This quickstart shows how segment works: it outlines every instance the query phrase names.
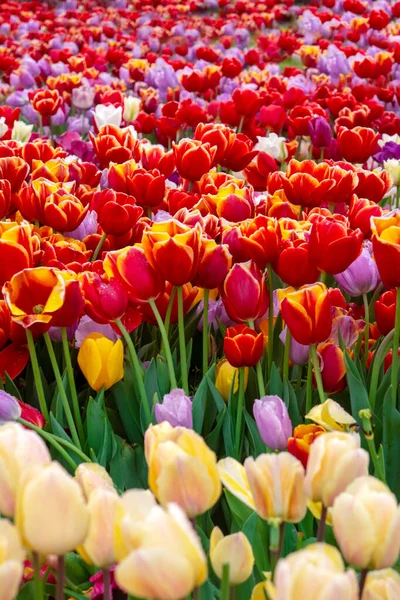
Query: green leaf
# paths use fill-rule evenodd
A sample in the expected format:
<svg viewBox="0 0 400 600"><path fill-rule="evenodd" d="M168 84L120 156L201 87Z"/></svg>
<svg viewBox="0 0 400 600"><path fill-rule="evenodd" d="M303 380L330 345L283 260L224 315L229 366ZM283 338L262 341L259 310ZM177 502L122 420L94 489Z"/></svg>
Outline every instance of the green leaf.
<svg viewBox="0 0 400 600"><path fill-rule="evenodd" d="M266 570L269 570L268 545L268 526L266 522L260 519L256 513L253 511L244 524L242 530L243 532L249 540L250 544L252 545L256 566L261 573Z"/></svg>
<svg viewBox="0 0 400 600"><path fill-rule="evenodd" d="M229 490L225 489L225 496L228 503L230 509L240 528L242 527L244 523L254 511L242 502L232 494Z"/></svg>
<svg viewBox="0 0 400 600"><path fill-rule="evenodd" d="M139 407L136 398L129 394L129 391L125 381L121 381L113 386L111 390L128 440L132 443L141 443L143 439L143 435L141 431L140 424Z"/></svg>
<svg viewBox="0 0 400 600"><path fill-rule="evenodd" d="M14 382L10 377L6 371L5 372L5 391L10 394L19 399L20 400L22 400L20 393Z"/></svg>
<svg viewBox="0 0 400 600"><path fill-rule="evenodd" d="M284 538L282 556L286 556L293 552L297 549L298 541L298 535L296 527L290 523L286 523L285 525Z"/></svg>
<svg viewBox="0 0 400 600"><path fill-rule="evenodd" d="M213 399L218 412L224 411L226 407L226 405L221 395L215 386L210 376L210 371L206 374L207 384L209 389L212 397Z"/></svg>
<svg viewBox="0 0 400 600"><path fill-rule="evenodd" d="M390 488L396 495L399 501L400 497L400 479L399 475L400 471L400 412L392 405L391 388L389 387L384 400L383 409L383 447L385 459L385 463L387 482Z"/></svg>
<svg viewBox="0 0 400 600"><path fill-rule="evenodd" d="M274 362L271 368L271 372L269 384L269 394L279 396L281 399L283 396L283 386L280 374Z"/></svg>
<svg viewBox="0 0 400 600"><path fill-rule="evenodd" d="M359 410L370 408L367 391L360 374L355 364L346 351L344 354L345 363L347 374L347 379L350 395L352 415L357 422L361 424L361 420L359 416Z"/></svg>
<svg viewBox="0 0 400 600"><path fill-rule="evenodd" d="M123 443L121 460L122 472L124 483L124 489L148 488L148 470L142 446L137 445L133 447Z"/></svg>
<svg viewBox="0 0 400 600"><path fill-rule="evenodd" d="M289 415L291 419L293 426L294 427L302 423L302 418L300 417L299 408L297 397L293 387L290 381L285 377L283 383L283 399L288 409Z"/></svg>
<svg viewBox="0 0 400 600"><path fill-rule="evenodd" d="M205 412L207 401L207 393L208 389L207 380L204 376L199 386L193 399L192 405L193 423L193 427L194 431L200 434L202 430L204 421Z"/></svg>
<svg viewBox="0 0 400 600"><path fill-rule="evenodd" d="M226 410L223 426L223 435L225 447L226 456L235 457L234 442L234 434L233 423L231 415L229 410Z"/></svg>
<svg viewBox="0 0 400 600"><path fill-rule="evenodd" d="M107 416L101 405L102 396L98 396L99 400L93 400L91 397L88 404L86 424L87 428L89 448L93 449L98 459L99 464L106 467L109 459L111 458L111 438L112 430Z"/></svg>
<svg viewBox="0 0 400 600"><path fill-rule="evenodd" d="M251 417L247 411L244 411L245 422L247 426L250 436L250 441L253 448L253 456L256 457L266 451L266 447L260 436L256 423L252 417Z"/></svg>
<svg viewBox="0 0 400 600"><path fill-rule="evenodd" d="M221 436L221 430L224 422L226 407L223 412L222 410L217 416L216 424L213 430L206 436L205 440L208 446L215 452L217 452L218 447Z"/></svg>

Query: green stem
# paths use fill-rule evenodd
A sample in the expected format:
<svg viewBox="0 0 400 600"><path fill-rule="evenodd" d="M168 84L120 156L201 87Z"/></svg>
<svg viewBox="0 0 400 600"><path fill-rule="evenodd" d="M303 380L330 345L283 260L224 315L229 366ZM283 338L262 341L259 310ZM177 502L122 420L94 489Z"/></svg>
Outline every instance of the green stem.
<svg viewBox="0 0 400 600"><path fill-rule="evenodd" d="M325 528L328 509L323 505L322 504L321 514L318 526L317 538L317 542L324 542Z"/></svg>
<svg viewBox="0 0 400 600"><path fill-rule="evenodd" d="M378 458L378 457L375 445L373 428L371 422L372 414L370 409L364 409L359 412L359 416L362 421L362 429L366 439L368 446L369 451L374 468L374 475L383 482L386 483L386 478L384 468Z"/></svg>
<svg viewBox="0 0 400 600"><path fill-rule="evenodd" d="M369 397L369 404L373 412L375 405L376 399L376 395L378 387L380 371L384 359L392 344L392 340L394 336L394 330L392 330L382 341L378 349L375 354L372 367L372 371L370 384Z"/></svg>
<svg viewBox="0 0 400 600"><path fill-rule="evenodd" d="M202 356L203 376L205 376L208 370L208 344L209 336L208 327L209 329L208 322L208 317L209 295L209 290L204 288L204 296L203 303L204 301L203 312L203 323L202 346Z"/></svg>
<svg viewBox="0 0 400 600"><path fill-rule="evenodd" d="M70 466L75 471L77 467L77 464L69 455L63 448L61 445L52 435L45 432L38 427L37 433L52 445L63 457ZM25 426L33 429L32 424L28 423L21 419L18 419L18 421Z"/></svg>
<svg viewBox="0 0 400 600"><path fill-rule="evenodd" d="M99 255L105 240L106 240L107 236L107 235L104 231L95 249L91 259L92 262L96 261L96 260Z"/></svg>
<svg viewBox="0 0 400 600"><path fill-rule="evenodd" d="M239 456L240 450L241 432L242 420L244 408L245 377L245 368L241 367L239 370L239 392L238 399L236 420L235 435L234 447L235 455L239 461L240 457Z"/></svg>
<svg viewBox="0 0 400 600"><path fill-rule="evenodd" d="M307 369L307 373L306 394L306 413L304 414L308 414L311 410L312 406L312 362L309 358Z"/></svg>
<svg viewBox="0 0 400 600"><path fill-rule="evenodd" d="M365 346L364 351L364 361L365 365L367 364L369 347L369 332L370 324L369 307L367 295L364 292L363 296L363 300L365 315L364 341Z"/></svg>
<svg viewBox="0 0 400 600"><path fill-rule="evenodd" d="M48 410L39 366L35 346L34 340L32 334L29 329L25 329L26 333L32 368L34 376L35 384L36 389L39 402L40 409L46 421L49 421L49 414Z"/></svg>
<svg viewBox="0 0 400 600"><path fill-rule="evenodd" d="M63 453L63 456L70 458L68 454L64 454L63 448L59 446L63 446L76 454L80 458L85 462L92 462L92 460L78 448L75 445L60 437L45 431L31 423L23 419L20 418L16 420L26 427L33 430L50 444L54 446L59 452Z"/></svg>
<svg viewBox="0 0 400 600"><path fill-rule="evenodd" d="M274 297L273 293L274 291L273 287L272 268L270 264L267 265L268 275L267 280L268 284L269 300L269 306L268 329L268 376L270 376L273 360L274 334Z"/></svg>
<svg viewBox="0 0 400 600"><path fill-rule="evenodd" d="M395 325L393 341L392 354L392 366L391 377L392 397L392 401L393 407L395 407L397 398L398 376L399 360L398 353L400 337L400 287L397 287L396 292L396 310Z"/></svg>
<svg viewBox="0 0 400 600"><path fill-rule="evenodd" d="M103 596L103 600L112 600L112 595L113 597L110 578L110 572L108 568L105 568L102 570L103 574L103 587L104 591Z"/></svg>
<svg viewBox="0 0 400 600"><path fill-rule="evenodd" d="M64 556L58 556L57 575L56 600L64 600L65 574L65 560Z"/></svg>
<svg viewBox="0 0 400 600"><path fill-rule="evenodd" d="M258 361L256 367L256 372L260 398L262 398L266 395L263 374L262 370L261 361ZM255 331L255 327L254 320L249 320L248 323L250 327Z"/></svg>
<svg viewBox="0 0 400 600"><path fill-rule="evenodd" d="M85 438L84 430L79 405L73 370L67 335L67 331L64 326L61 330L62 342L64 357L66 365L67 374L72 401L72 405L74 414L75 421L77 425L78 434L82 445L84 444Z"/></svg>
<svg viewBox="0 0 400 600"><path fill-rule="evenodd" d="M58 390L62 403L65 414L72 438L76 446L81 450L81 445L72 414L68 399L66 394L61 375L51 340L48 331L43 335L56 380Z"/></svg>
<svg viewBox="0 0 400 600"><path fill-rule="evenodd" d="M281 522L277 519L271 519L270 523L270 554L271 574L272 580L273 580L277 563L279 559L282 552L283 546L285 523Z"/></svg>
<svg viewBox="0 0 400 600"><path fill-rule="evenodd" d="M182 387L187 395L189 393L188 377L187 364L186 347L185 334L184 321L183 298L183 290L182 286L177 286L178 302L178 322L179 344L180 351L181 371L181 379Z"/></svg>
<svg viewBox="0 0 400 600"><path fill-rule="evenodd" d="M242 116L240 120L239 125L237 131L237 132L239 135L242 131L243 126L245 118L245 116Z"/></svg>
<svg viewBox="0 0 400 600"><path fill-rule="evenodd" d="M167 333L162 319L158 309L153 299L152 298L149 302L155 316L161 335L169 373L171 389L177 388L177 384L172 357L170 346Z"/></svg>
<svg viewBox="0 0 400 600"><path fill-rule="evenodd" d="M396 209L400 208L399 207L400 201L400 186L396 186Z"/></svg>
<svg viewBox="0 0 400 600"><path fill-rule="evenodd" d="M169 330L171 317L174 300L176 292L176 288L174 286L171 291L170 297L169 301L165 318L165 329L168 336Z"/></svg>
<svg viewBox="0 0 400 600"><path fill-rule="evenodd" d="M284 348L283 369L283 378L287 380L289 379L289 372L290 356L291 338L291 334L288 328L287 328L285 344Z"/></svg>
<svg viewBox="0 0 400 600"><path fill-rule="evenodd" d="M220 593L220 600L229 600L230 592L230 579L229 575L230 567L229 563L225 563L223 566L222 579L221 578Z"/></svg>
<svg viewBox="0 0 400 600"><path fill-rule="evenodd" d="M326 398L325 396L320 369L319 360L317 355L315 343L310 346L311 361L312 360L317 386L318 391L320 398L320 403L324 403Z"/></svg>
<svg viewBox="0 0 400 600"><path fill-rule="evenodd" d="M143 373L139 359L131 337L126 329L120 319L116 319L116 323L127 345L131 365L135 373L136 383L138 387L141 403L143 407L147 425L151 424L151 412L144 384Z"/></svg>
<svg viewBox="0 0 400 600"><path fill-rule="evenodd" d="M40 577L40 563L39 554L33 551L32 556L32 563L34 571L34 596L35 600L42 600L43 596L42 589L42 583Z"/></svg>

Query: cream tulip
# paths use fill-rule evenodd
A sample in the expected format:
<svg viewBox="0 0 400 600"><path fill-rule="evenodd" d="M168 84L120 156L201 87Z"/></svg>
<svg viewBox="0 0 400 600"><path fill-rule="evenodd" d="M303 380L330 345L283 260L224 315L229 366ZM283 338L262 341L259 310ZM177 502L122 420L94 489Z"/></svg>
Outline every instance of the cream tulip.
<svg viewBox="0 0 400 600"><path fill-rule="evenodd" d="M400 597L400 575L392 569L383 569L378 571L372 571L368 573L362 596L362 600L398 600Z"/></svg>
<svg viewBox="0 0 400 600"><path fill-rule="evenodd" d="M220 580L223 575L223 568L225 564L229 564L229 580L231 586L239 585L248 579L253 571L254 561L254 554L250 543L243 532L238 532L230 535L224 536L222 532L218 527L214 527L211 534L210 541L210 559L213 570Z"/></svg>
<svg viewBox="0 0 400 600"><path fill-rule="evenodd" d="M18 592L23 573L23 563L25 555L17 529L8 521L4 519L0 519L0 600L13 600L16 596Z"/></svg>
<svg viewBox="0 0 400 600"><path fill-rule="evenodd" d="M89 512L80 486L65 470L60 464L53 462L47 465L33 467L23 475L18 491L18 498L15 521L25 547L44 555L53 554L61 556L73 550L83 543L89 529Z"/></svg>
<svg viewBox="0 0 400 600"><path fill-rule="evenodd" d="M326 507L331 507L335 499L354 479L368 474L369 455L364 449L360 448L360 439L357 433L330 432L318 437L311 446L307 467L305 481L305 488L308 498L314 502L321 502Z"/></svg>
<svg viewBox="0 0 400 600"><path fill-rule="evenodd" d="M133 489L127 491L121 496L119 505L117 509L114 521L114 550L117 561L121 561L133 550L137 549L139 546L141 529L152 509L156 507L157 503L154 496L150 490Z"/></svg>
<svg viewBox="0 0 400 600"><path fill-rule="evenodd" d="M0 427L0 513L9 517L13 517L15 510L17 488L22 474L33 465L43 465L50 462L51 458L48 450L44 442L35 432L27 430L21 425L17 423L8 423Z"/></svg>
<svg viewBox="0 0 400 600"><path fill-rule="evenodd" d="M384 483L371 476L367 476L357 479L347 487L345 491L336 498L332 511L332 523L335 536L344 557L349 563L361 569L381 569L390 567L398 560L400 549L400 508L394 495Z"/></svg>
<svg viewBox="0 0 400 600"><path fill-rule="evenodd" d="M101 488L105 490L112 491L117 495L112 479L105 469L100 465L96 463L81 463L77 468L75 472L75 478L80 485L86 499L89 500L90 496L94 490Z"/></svg>

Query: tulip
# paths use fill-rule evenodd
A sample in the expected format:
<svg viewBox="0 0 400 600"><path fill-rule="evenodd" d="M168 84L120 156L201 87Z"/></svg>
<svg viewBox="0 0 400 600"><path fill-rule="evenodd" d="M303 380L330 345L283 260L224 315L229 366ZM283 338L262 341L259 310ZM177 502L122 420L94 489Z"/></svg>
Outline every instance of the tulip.
<svg viewBox="0 0 400 600"><path fill-rule="evenodd" d="M352 297L360 296L376 289L380 282L380 279L376 263L372 255L372 248L364 246L360 255L344 272L333 275L337 282L343 289L345 293Z"/></svg>
<svg viewBox="0 0 400 600"><path fill-rule="evenodd" d="M324 117L317 116L311 120L308 124L310 138L313 145L317 148L326 148L330 145L332 138L332 131L331 127Z"/></svg>
<svg viewBox="0 0 400 600"><path fill-rule="evenodd" d="M9 421L14 421L21 417L21 407L16 398L10 394L0 389L0 426Z"/></svg>
<svg viewBox="0 0 400 600"><path fill-rule="evenodd" d="M98 222L103 230L107 235L123 235L129 232L134 226L142 215L143 209L136 205L135 198L124 193L115 191L110 188L94 193L91 203L91 209L97 213L98 218Z"/></svg>
<svg viewBox="0 0 400 600"><path fill-rule="evenodd" d="M33 124L31 125L26 124L24 121L15 121L12 130L11 138L16 141L23 143L28 142L31 136L33 128Z"/></svg>
<svg viewBox="0 0 400 600"><path fill-rule="evenodd" d="M254 146L255 150L262 151L267 153L274 158L277 162L283 162L288 158L288 153L285 142L286 142L286 138L280 137L275 133L269 133L269 135L265 137L257 137L258 143Z"/></svg>
<svg viewBox="0 0 400 600"><path fill-rule="evenodd" d="M365 238L371 238L371 216L377 217L382 216L382 208L374 202L363 198L360 199L356 196L354 196L350 203L350 208L348 217L349 219L350 225L354 230L358 228L361 230Z"/></svg>
<svg viewBox="0 0 400 600"><path fill-rule="evenodd" d="M390 567L397 561L400 550L400 510L396 498L386 485L377 479L366 474L354 481L335 499L332 510L332 521L334 533L344 557L349 563L361 569L380 569Z"/></svg>
<svg viewBox="0 0 400 600"><path fill-rule="evenodd" d="M344 220L339 220L338 216L316 218L313 222L309 240L309 251L311 260L319 270L332 274L341 273L347 269L361 254L363 236L360 230L352 231Z"/></svg>
<svg viewBox="0 0 400 600"><path fill-rule="evenodd" d="M285 403L277 396L267 396L255 401L253 408L253 412L260 435L264 443L273 451L286 449L288 440L292 432L292 425Z"/></svg>
<svg viewBox="0 0 400 600"><path fill-rule="evenodd" d="M400 185L400 162L398 159L392 158L394 159L389 159L385 161L384 162L384 167L385 171L389 174L392 180L393 184L393 185L398 186Z"/></svg>
<svg viewBox="0 0 400 600"><path fill-rule="evenodd" d="M135 121L140 110L141 100L132 96L126 96L124 99L124 105L123 118L126 123L130 123Z"/></svg>
<svg viewBox="0 0 400 600"><path fill-rule="evenodd" d="M37 409L30 405L17 399L18 404L20 408L21 413L20 414L20 418L42 429L44 428L46 422L44 417L42 413Z"/></svg>
<svg viewBox="0 0 400 600"><path fill-rule="evenodd" d="M15 511L17 490L24 472L34 465L43 465L47 463L51 460L47 447L39 435L32 431L28 430L16 423L9 423L0 427L0 511L4 516L13 517Z"/></svg>
<svg viewBox="0 0 400 600"><path fill-rule="evenodd" d="M328 192L334 187L335 183L334 179L330 178L329 166L325 163L321 163L317 165L314 161L308 160L301 162L295 160L291 160L285 173L282 177L282 186L287 200L293 205L307 207L316 207L320 206Z"/></svg>
<svg viewBox="0 0 400 600"><path fill-rule="evenodd" d="M400 597L400 576L394 569L384 569L377 571L370 571L367 575L362 597L362 600L394 600L398 597Z"/></svg>
<svg viewBox="0 0 400 600"><path fill-rule="evenodd" d="M244 367L251 367L257 365L263 354L263 333L258 334L252 329L242 324L227 329L225 334L224 343L224 351L230 365L237 368Z"/></svg>
<svg viewBox="0 0 400 600"><path fill-rule="evenodd" d="M83 373L89 384L95 391L99 391L103 386L106 390L123 378L124 374L123 362L124 358L123 342L119 339L114 343L103 335L96 333L92 333L85 338L79 350L78 357L78 363Z"/></svg>
<svg viewBox="0 0 400 600"><path fill-rule="evenodd" d="M343 350L330 340L328 342L318 345L317 350L323 387L326 393L331 394L337 393L345 388L346 384L346 369Z"/></svg>
<svg viewBox="0 0 400 600"><path fill-rule="evenodd" d="M213 163L214 158L216 151L216 147L211 147L209 143L203 143L200 141L188 139L182 139L178 144L172 143L176 165L179 174L182 178L192 182L199 180L204 174L209 172Z"/></svg>
<svg viewBox="0 0 400 600"><path fill-rule="evenodd" d="M62 103L62 98L57 90L39 89L29 93L30 99L32 103L34 110L38 112L41 117L50 117L56 114Z"/></svg>
<svg viewBox="0 0 400 600"><path fill-rule="evenodd" d="M339 552L335 547L317 543L308 546L302 550L291 554L278 562L274 580L274 587L269 582L266 587L268 594L275 592L274 600L297 600L300 596L309 600L317 600L321 598L329 600L359 600L357 576L353 570L346 570Z"/></svg>
<svg viewBox="0 0 400 600"><path fill-rule="evenodd" d="M313 421L328 431L345 431L356 425L354 418L348 413L335 401L331 399L328 399L322 404L313 407L305 416L308 419Z"/></svg>
<svg viewBox="0 0 400 600"><path fill-rule="evenodd" d="M252 196L248 188L240 187L231 181L227 181L226 183L220 186L216 194L209 194L203 195L202 200L205 205L210 212L218 217L226 220L230 222L239 222L251 218L254 214L254 204Z"/></svg>
<svg viewBox="0 0 400 600"><path fill-rule="evenodd" d="M328 291L325 285L317 282L315 285L303 286L297 291L288 293L281 303L281 312L291 334L296 341L303 345L309 345L324 342L328 337L332 328L332 323L331 304Z"/></svg>
<svg viewBox="0 0 400 600"><path fill-rule="evenodd" d="M247 263L235 264L230 270L220 290L220 293L229 317L236 322L244 322L257 319L266 313L269 302L267 290L265 283L265 277L253 261Z"/></svg>
<svg viewBox="0 0 400 600"><path fill-rule="evenodd" d="M26 547L34 551L45 555L54 554L61 556L75 549L84 541L89 529L89 513L79 484L55 461L47 465L33 468L26 472L22 478L18 492L18 501L15 521L23 542Z"/></svg>
<svg viewBox="0 0 400 600"><path fill-rule="evenodd" d="M326 507L331 507L336 497L346 489L351 481L368 473L369 455L364 449L360 448L360 440L359 435L341 432L330 432L318 437L311 445L305 480L305 488L308 498L314 502L321 502Z"/></svg>
<svg viewBox="0 0 400 600"><path fill-rule="evenodd" d="M0 557L0 596L1 600L13 600L17 595L23 575L25 554L17 529L6 519L0 519L0 546L2 550Z"/></svg>
<svg viewBox="0 0 400 600"><path fill-rule="evenodd" d="M400 287L400 278L399 274L400 264L400 211L393 211L383 216L371 218L371 227L373 235L372 239L374 255L379 273L383 283L388 288Z"/></svg>
<svg viewBox="0 0 400 600"><path fill-rule="evenodd" d="M306 469L309 457L311 444L321 435L327 431L322 426L311 424L301 424L294 428L293 433L293 437L290 437L287 442L287 446L288 452L297 458L302 464L305 469Z"/></svg>
<svg viewBox="0 0 400 600"><path fill-rule="evenodd" d="M165 191L165 178L158 169L147 170L139 168L138 169L133 159L122 164L111 164L108 173L108 185L117 192L122 192L130 196L135 198L138 207L150 209L158 206L163 202Z"/></svg>
<svg viewBox="0 0 400 600"><path fill-rule="evenodd" d="M182 427L173 428L169 423L165 422L158 425L149 427L145 435L145 455L149 470L149 486L160 503L164 506L171 502L176 502L191 519L203 513L212 507L217 501L221 493L221 486L217 469L215 453L209 449L202 438L193 431Z"/></svg>
<svg viewBox="0 0 400 600"><path fill-rule="evenodd" d="M114 534L114 522L117 512L120 508L120 500L115 491L110 491L102 487L100 487L92 491L88 500L87 509L88 507L90 523L88 532L82 545L77 548L78 552L87 564L93 564L104 569L112 565L116 560L113 544Z"/></svg>
<svg viewBox="0 0 400 600"><path fill-rule="evenodd" d="M99 133L96 137L89 131L89 136L94 150L102 169L109 167L110 163L122 164L132 159L138 160L140 156L140 145L137 139L137 134L132 126L122 129L114 124L103 124L99 129ZM97 119L101 122L103 118L106 120L110 119L116 122L120 119L121 111L121 107L110 106L113 114L97 114ZM100 104L95 108L99 109Z"/></svg>
<svg viewBox="0 0 400 600"><path fill-rule="evenodd" d="M278 258L274 268L276 272L283 282L290 286L297 287L313 283L318 279L320 273L316 266L311 261L309 247L309 243L300 237L295 237L294 239L284 240L282 242Z"/></svg>
<svg viewBox="0 0 400 600"><path fill-rule="evenodd" d="M213 569L218 578L222 580L223 572L223 568L225 564L229 564L229 583L234 586L242 583L248 579L252 572L254 564L254 557L251 545L244 533L240 532L225 536L219 528L215 526L211 533L210 542L210 561Z"/></svg>
<svg viewBox="0 0 400 600"><path fill-rule="evenodd" d="M217 245L215 241L202 236L201 241L199 263L197 272L192 282L196 286L209 290L215 289L222 284L232 264L232 258L226 244Z"/></svg>
<svg viewBox="0 0 400 600"><path fill-rule="evenodd" d="M137 546L118 564L115 574L117 583L123 590L136 597L147 598L151 597L157 600L178 600L190 594L193 589L203 584L207 577L207 561L199 539L187 517L176 504L170 504L166 511L158 506L153 507L144 518L137 534Z"/></svg>
<svg viewBox="0 0 400 600"><path fill-rule="evenodd" d="M371 155L376 151L378 136L371 128L357 126L352 129L348 129L344 127L340 128L337 134L337 138L340 151L345 160L351 163L365 163Z"/></svg>
<svg viewBox="0 0 400 600"><path fill-rule="evenodd" d="M122 284L116 278L111 278L110 281L104 281L96 272L84 272L79 278L85 298L85 308L86 312L95 322L105 324L121 318L124 314L128 305L128 296L126 291Z"/></svg>
<svg viewBox="0 0 400 600"><path fill-rule="evenodd" d="M185 393L183 389L174 389L168 394L164 395L162 402L163 403L155 405L155 416L158 424L166 421L173 427L181 426L189 429L193 429L192 404L191 400Z"/></svg>
<svg viewBox="0 0 400 600"><path fill-rule="evenodd" d="M114 522L114 550L117 561L120 562L129 555L131 551L137 549L143 531L142 526L144 524L154 508L158 506L155 498L150 490L136 489L132 489L125 492L120 498L120 507L117 512Z"/></svg>
<svg viewBox="0 0 400 600"><path fill-rule="evenodd" d="M118 128L120 127L122 119L122 106L115 106L111 104L107 106L102 104L98 104L95 108L94 115L94 119L97 129L99 130L103 127L108 125L112 125Z"/></svg>
<svg viewBox="0 0 400 600"><path fill-rule="evenodd" d="M291 338L290 343L289 356L290 360L293 364L301 366L307 364L310 354L310 346L308 345L299 344L294 338ZM279 338L285 347L287 337L288 327L285 327L279 336Z"/></svg>
<svg viewBox="0 0 400 600"><path fill-rule="evenodd" d="M107 472L104 467L96 463L81 463L77 468L75 472L75 478L81 487L86 500L88 500L94 491L100 488L109 492L113 490L115 494L117 493L114 488L113 482L110 476Z"/></svg>
<svg viewBox="0 0 400 600"><path fill-rule="evenodd" d="M375 303L375 312L376 322L380 332L384 335L386 335L394 329L395 324L396 302L396 290L390 290L383 293Z"/></svg>
<svg viewBox="0 0 400 600"><path fill-rule="evenodd" d="M227 360L221 360L216 367L216 376L215 385L218 391L227 404L231 391L235 394L238 390L239 383L238 382L238 378L239 370L231 365ZM248 377L248 369L245 369L245 391L247 387Z"/></svg>

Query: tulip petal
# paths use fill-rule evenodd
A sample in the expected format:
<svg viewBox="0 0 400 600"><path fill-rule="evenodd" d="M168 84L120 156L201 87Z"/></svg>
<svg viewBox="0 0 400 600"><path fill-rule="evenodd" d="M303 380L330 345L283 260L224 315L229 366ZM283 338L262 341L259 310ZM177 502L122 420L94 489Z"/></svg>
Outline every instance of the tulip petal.
<svg viewBox="0 0 400 600"><path fill-rule="evenodd" d="M242 464L230 457L220 460L217 465L220 477L223 484L232 494L249 507L254 510L255 506L245 469Z"/></svg>

